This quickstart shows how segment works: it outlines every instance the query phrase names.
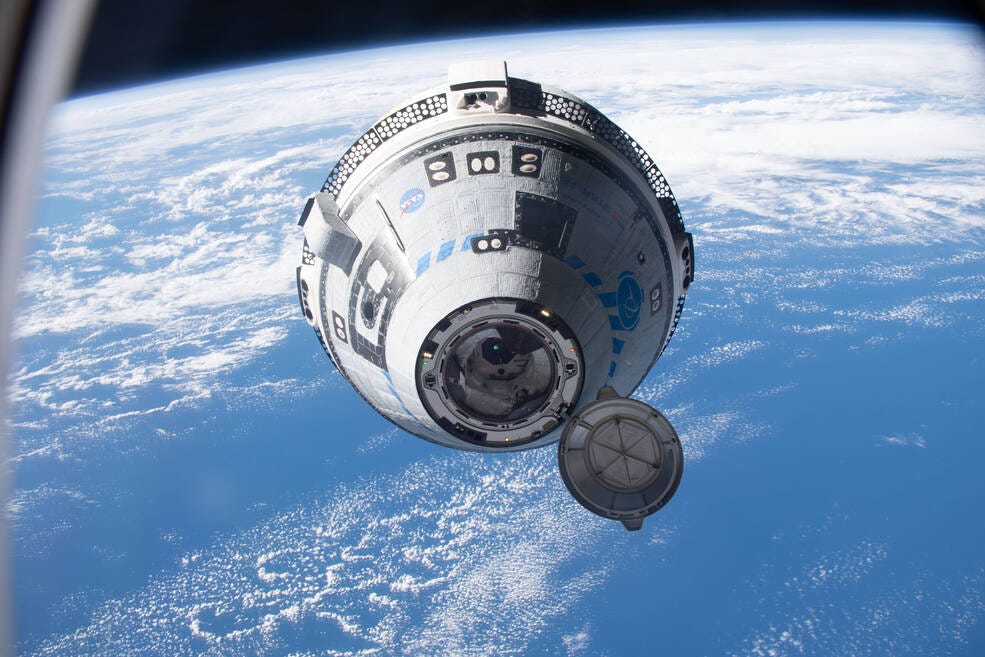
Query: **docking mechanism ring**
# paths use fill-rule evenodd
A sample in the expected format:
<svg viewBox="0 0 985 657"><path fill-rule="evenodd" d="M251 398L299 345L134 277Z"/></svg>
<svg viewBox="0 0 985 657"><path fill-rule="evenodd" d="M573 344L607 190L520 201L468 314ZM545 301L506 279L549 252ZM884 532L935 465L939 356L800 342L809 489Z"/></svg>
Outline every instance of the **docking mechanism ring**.
<svg viewBox="0 0 985 657"><path fill-rule="evenodd" d="M524 300L493 298L465 305L451 313L434 327L422 344L417 362L416 377L419 395L432 418L448 433L469 443L491 447L515 447L535 440L557 428L577 402L582 387L582 361L579 346L568 326L548 308Z"/></svg>

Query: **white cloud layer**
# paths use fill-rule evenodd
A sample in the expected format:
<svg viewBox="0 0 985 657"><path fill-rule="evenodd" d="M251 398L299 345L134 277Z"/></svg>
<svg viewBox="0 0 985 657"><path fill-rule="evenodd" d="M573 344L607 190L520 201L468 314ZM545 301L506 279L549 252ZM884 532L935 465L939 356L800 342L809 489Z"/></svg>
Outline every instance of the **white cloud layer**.
<svg viewBox="0 0 985 657"><path fill-rule="evenodd" d="M582 655L590 640L583 630L570 636L557 634L552 625L565 619L573 605L604 582L611 553L625 548L627 533L583 512L564 492L550 458L530 452L508 461L489 459L461 466L468 455L454 455L429 463L412 463L401 474L351 487L341 487L294 510L278 514L253 529L183 557L175 569L152 577L146 588L96 609L88 626L38 646L33 655L98 654L110 641L119 652L224 654L253 652L309 654L295 632L308 627L325 655L524 655L532 645L556 641L556 649ZM575 563L594 553L601 567L585 570Z"/></svg>
<svg viewBox="0 0 985 657"><path fill-rule="evenodd" d="M17 333L21 357L8 390L18 437L14 464L72 462L125 435L126 448L172 439L169 429L136 436L118 430L147 415L177 416L222 394L252 408L289 399L302 387L289 367L250 383L236 376L284 355L289 337L303 330L292 287L300 245L296 214L350 142L397 100L442 81L449 60L473 58L477 49L508 59L512 74L561 85L606 111L652 153L676 191L696 243L697 277L676 341L635 395L663 409L680 431L689 464L701 463L718 445L750 441L771 431L754 403L798 389L791 364L834 338L853 339L859 348L875 348L911 330L975 329L985 298L982 239L985 228L985 49L971 29L934 26L864 26L685 27L565 33L385 49L254 68L71 101L58 107L45 153L48 174L21 292ZM593 628L565 614L603 586L628 544L572 503L559 485L550 456L525 454L498 461L454 454L430 463L412 462L400 475L355 482L289 511L271 511L256 527L189 549L174 566L148 574L147 584L87 611L89 621L71 632L34 641L24 652L49 655L117 653L220 654L255 652L307 655L297 638L310 631L336 641L326 654L509 655L550 644L551 654L594 654ZM906 621L924 614L961 637L983 614L980 573L931 589L957 602L951 609L859 595L843 615L826 606L829 592L864 584L888 557L884 542L865 540L807 562L778 597L779 621L753 629L736 654L850 654L858 644L888 655L902 645L851 643L872 628L906 637ZM9 510L15 520L44 526L46 504L85 508L98 503L85 492L53 482L17 491ZM308 391L337 384L313 336L307 336L325 374L304 382ZM891 434L875 438L879 445L923 448L932 436ZM395 448L389 433L368 437L360 453L371 458ZM674 531L656 531L643 550L661 550L674 539ZM739 380L743 390L723 396L714 383ZM828 621L853 630L850 640L824 629ZM393 61L411 62L395 80ZM900 597L922 590L900 584Z"/></svg>

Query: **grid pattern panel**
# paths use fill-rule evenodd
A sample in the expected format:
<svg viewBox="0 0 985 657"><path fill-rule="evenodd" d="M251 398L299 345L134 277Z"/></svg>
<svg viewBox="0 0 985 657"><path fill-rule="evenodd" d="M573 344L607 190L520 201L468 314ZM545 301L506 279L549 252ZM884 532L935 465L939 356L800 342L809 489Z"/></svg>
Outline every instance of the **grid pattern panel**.
<svg viewBox="0 0 985 657"><path fill-rule="evenodd" d="M385 117L359 138L342 156L329 174L322 188L323 192L331 193L336 198L347 180L367 156L381 144L408 127L424 120L447 112L447 99L445 94L437 94L412 103Z"/></svg>
<svg viewBox="0 0 985 657"><path fill-rule="evenodd" d="M673 234L685 232L683 218L675 198L661 171L639 143L617 125L592 106L556 93L542 91L539 86L524 80L510 79L511 104L516 108L547 114L584 128L615 148L640 172L655 195ZM381 144L408 127L424 120L446 113L448 109L447 96L441 93L416 101L392 113L378 122L344 153L325 181L322 190L337 197L345 183L363 160Z"/></svg>
<svg viewBox="0 0 985 657"><path fill-rule="evenodd" d="M409 126L431 117L437 116L447 111L447 97L443 94L438 94L413 103L389 115L376 124L373 129L381 140L385 141Z"/></svg>
<svg viewBox="0 0 985 657"><path fill-rule="evenodd" d="M666 341L660 352L661 356L668 346L676 331L685 305L686 294L681 294L678 298L674 316L671 329L669 333Z"/></svg>
<svg viewBox="0 0 985 657"><path fill-rule="evenodd" d="M524 80L514 79L510 78L510 99L512 106L538 112L545 112L544 101L544 94L540 91L540 86Z"/></svg>
<svg viewBox="0 0 985 657"><path fill-rule="evenodd" d="M671 190L662 173L640 144L621 128L590 105L553 93L543 92L540 107L545 113L578 125L591 132L615 148L641 173L656 196L674 234L685 232L683 219ZM531 102L526 97L521 102Z"/></svg>

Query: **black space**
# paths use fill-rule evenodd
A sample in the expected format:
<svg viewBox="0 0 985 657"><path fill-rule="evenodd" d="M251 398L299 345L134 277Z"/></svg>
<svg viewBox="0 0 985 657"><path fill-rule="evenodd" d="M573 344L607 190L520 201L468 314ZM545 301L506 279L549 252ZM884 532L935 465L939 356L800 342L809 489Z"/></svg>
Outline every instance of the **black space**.
<svg viewBox="0 0 985 657"><path fill-rule="evenodd" d="M71 95L81 95L158 79L178 77L194 72L290 57L401 42L512 31L652 22L692 22L728 20L845 18L962 20L982 23L984 0L807 0L801 2L717 0L664 0L660 2L633 0L516 0L512 2L472 0L434 0L430 2L363 0L347 2L228 0L102 0L97 7Z"/></svg>

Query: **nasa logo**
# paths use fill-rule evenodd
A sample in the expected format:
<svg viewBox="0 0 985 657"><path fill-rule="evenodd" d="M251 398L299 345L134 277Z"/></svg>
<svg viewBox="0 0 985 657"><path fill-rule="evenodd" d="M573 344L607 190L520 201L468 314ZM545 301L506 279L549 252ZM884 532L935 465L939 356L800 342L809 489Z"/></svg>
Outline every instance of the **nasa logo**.
<svg viewBox="0 0 985 657"><path fill-rule="evenodd" d="M410 188L402 196L399 203L401 211L399 216L412 213L416 211L423 205L425 198L425 192L419 188Z"/></svg>
<svg viewBox="0 0 985 657"><path fill-rule="evenodd" d="M617 293L617 307L620 321L625 331L633 330L637 326L643 299L642 289L630 272L623 272L620 276L620 281Z"/></svg>

